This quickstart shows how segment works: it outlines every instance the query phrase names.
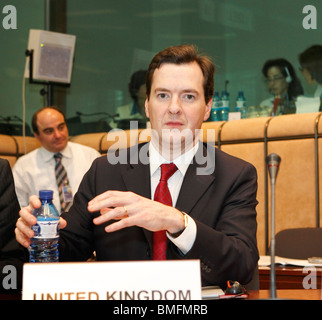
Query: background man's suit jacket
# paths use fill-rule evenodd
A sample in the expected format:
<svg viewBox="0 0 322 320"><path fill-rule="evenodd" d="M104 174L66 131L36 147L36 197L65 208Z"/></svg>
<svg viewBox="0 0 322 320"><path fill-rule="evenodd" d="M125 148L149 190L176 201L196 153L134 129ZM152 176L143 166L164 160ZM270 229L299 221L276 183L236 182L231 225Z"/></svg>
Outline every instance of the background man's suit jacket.
<svg viewBox="0 0 322 320"><path fill-rule="evenodd" d="M257 176L256 169L250 164L210 146L201 144L192 164L188 167L177 201L176 208L187 213L197 222L197 234L195 242L192 248L186 255L182 255L176 246L168 240L167 259L200 259L201 265L202 285L224 284L228 279L240 281L243 285L250 281L258 260L258 253L256 239L257 224L256 219L256 210ZM98 260L109 261L140 260L147 260L152 259L152 232L138 227L132 227L108 234L103 230L106 225L96 226L92 223L92 219L100 213L91 213L87 211L87 203L97 195L109 190L131 191L147 198L151 198L149 164L136 163L116 164L112 165L107 161L107 157L103 156L93 162L92 166L85 176L74 199L74 204L68 213L62 215L67 221L67 227L61 231L60 254L62 260L86 260L95 249ZM143 144L121 152L132 156L132 161L148 144ZM201 155L205 156L208 161L204 164L198 164L196 160ZM202 175L196 175L196 168L202 168L210 173Z"/></svg>

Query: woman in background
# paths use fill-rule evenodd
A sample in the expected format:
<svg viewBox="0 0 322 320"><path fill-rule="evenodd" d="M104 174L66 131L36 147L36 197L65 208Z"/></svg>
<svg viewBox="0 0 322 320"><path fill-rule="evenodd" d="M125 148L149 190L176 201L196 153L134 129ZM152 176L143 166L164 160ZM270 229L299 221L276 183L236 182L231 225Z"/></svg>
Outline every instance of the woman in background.
<svg viewBox="0 0 322 320"><path fill-rule="evenodd" d="M269 91L272 95L272 97L265 100L260 103L260 107L265 107L270 109L270 115L275 116L275 115L296 113L295 101L298 96L303 94L303 89L301 84L295 72L293 67L290 62L285 59L279 58L281 59L267 60L262 68L262 72L266 79L268 85Z"/></svg>

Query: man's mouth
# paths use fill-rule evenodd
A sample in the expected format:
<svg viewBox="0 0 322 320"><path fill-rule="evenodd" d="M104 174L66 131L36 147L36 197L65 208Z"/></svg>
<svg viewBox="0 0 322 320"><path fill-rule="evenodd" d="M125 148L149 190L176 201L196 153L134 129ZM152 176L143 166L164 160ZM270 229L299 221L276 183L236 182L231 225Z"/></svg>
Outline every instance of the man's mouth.
<svg viewBox="0 0 322 320"><path fill-rule="evenodd" d="M182 127L183 123L178 121L168 121L167 123L166 121L166 126L173 128L177 128Z"/></svg>

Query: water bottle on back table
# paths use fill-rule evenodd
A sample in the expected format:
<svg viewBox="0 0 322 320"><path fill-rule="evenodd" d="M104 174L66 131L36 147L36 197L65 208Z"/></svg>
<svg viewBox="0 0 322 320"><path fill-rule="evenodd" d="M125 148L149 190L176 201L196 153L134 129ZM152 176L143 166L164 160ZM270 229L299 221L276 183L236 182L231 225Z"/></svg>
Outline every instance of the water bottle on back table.
<svg viewBox="0 0 322 320"><path fill-rule="evenodd" d="M212 106L211 110L210 121L220 121L221 119L221 98L219 97L219 93L216 91L214 94Z"/></svg>
<svg viewBox="0 0 322 320"><path fill-rule="evenodd" d="M53 190L39 190L39 198L41 202L41 207L33 211L33 215L37 218L37 223L31 227L34 232L34 236L31 240L31 244L29 250L29 262L58 262L59 260L58 244L59 238L59 214L56 208L52 202L53 196Z"/></svg>
<svg viewBox="0 0 322 320"><path fill-rule="evenodd" d="M222 102L221 119L222 121L226 121L228 120L229 108L230 110L229 95L228 93L225 89L223 92L222 90L221 102Z"/></svg>
<svg viewBox="0 0 322 320"><path fill-rule="evenodd" d="M241 119L245 119L246 117L246 99L245 99L243 91L239 91L238 96L236 100L236 112L240 112L241 114Z"/></svg>

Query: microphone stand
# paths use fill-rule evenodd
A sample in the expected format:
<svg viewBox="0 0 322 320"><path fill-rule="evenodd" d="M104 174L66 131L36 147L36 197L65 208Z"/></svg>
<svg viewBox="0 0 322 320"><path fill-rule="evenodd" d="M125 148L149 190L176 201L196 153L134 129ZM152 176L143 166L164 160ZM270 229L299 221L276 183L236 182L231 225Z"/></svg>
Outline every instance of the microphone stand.
<svg viewBox="0 0 322 320"><path fill-rule="evenodd" d="M271 232L270 251L271 259L270 280L270 296L273 300L277 297L276 292L276 284L275 263L275 178L272 178L271 181Z"/></svg>
<svg viewBox="0 0 322 320"><path fill-rule="evenodd" d="M275 263L275 184L278 171L281 159L278 155L273 153L267 156L266 159L267 164L267 168L269 172L271 183L271 234L270 251L271 259L270 280L270 295L271 299L276 299L276 286Z"/></svg>

